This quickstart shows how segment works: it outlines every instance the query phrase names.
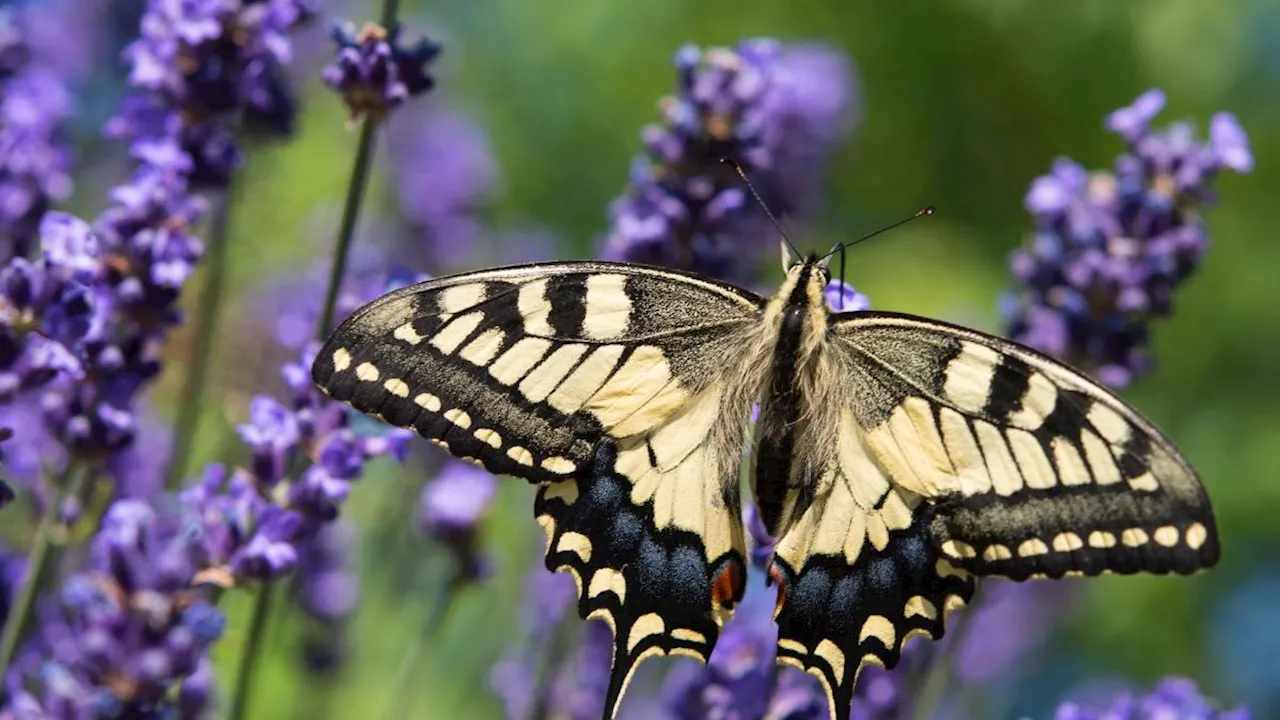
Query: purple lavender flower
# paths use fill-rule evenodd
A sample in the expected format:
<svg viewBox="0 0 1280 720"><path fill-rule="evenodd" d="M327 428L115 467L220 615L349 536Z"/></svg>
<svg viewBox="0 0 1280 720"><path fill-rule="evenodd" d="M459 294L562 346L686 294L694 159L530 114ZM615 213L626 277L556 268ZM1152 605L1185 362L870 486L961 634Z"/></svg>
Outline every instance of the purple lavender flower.
<svg viewBox="0 0 1280 720"><path fill-rule="evenodd" d="M470 580L479 578L487 573L488 561L478 547L477 536L477 525L488 512L497 490L497 481L494 476L481 468L460 461L449 460L436 477L423 486L419 509L420 525L425 533L450 549L458 563L459 579Z"/></svg>
<svg viewBox="0 0 1280 720"><path fill-rule="evenodd" d="M241 160L229 128L241 112L255 127L290 131L297 108L283 77L282 67L293 59L289 33L316 14L313 0L217 0L210 2L150 0L140 25L140 36L124 52L130 67L129 81L134 93L108 128L109 134L134 139L136 153L147 154L147 147L171 146L170 156L185 155L190 179L196 186L224 186Z"/></svg>
<svg viewBox="0 0 1280 720"><path fill-rule="evenodd" d="M484 203L492 198L499 180L499 169L487 136L474 121L440 103L403 110L388 121L387 130L397 151L392 160L399 211L411 231L410 243L395 257L417 262L425 253L430 271L459 266L475 250L483 234L477 214Z"/></svg>
<svg viewBox="0 0 1280 720"><path fill-rule="evenodd" d="M869 310L871 306L868 296L858 291L852 286L839 279L833 279L828 285L825 292L827 301L832 309L841 312L853 312Z"/></svg>
<svg viewBox="0 0 1280 720"><path fill-rule="evenodd" d="M344 625L356 608L359 598L359 576L350 566L354 527L343 518L326 525L299 547L299 561L292 585L293 599L314 623L304 637L303 659L306 669L316 673L325 673L339 666L345 654L343 631Z"/></svg>
<svg viewBox="0 0 1280 720"><path fill-rule="evenodd" d="M101 332L100 325L106 299L98 289L101 245L85 223L63 213L49 213L42 224L42 260L32 263L23 258L12 258L0 271L0 399L11 401L17 393L46 385L62 376L80 379L84 374L84 362L89 345Z"/></svg>
<svg viewBox="0 0 1280 720"><path fill-rule="evenodd" d="M662 100L663 123L644 128L645 153L633 161L628 192L609 208L613 227L604 243L603 257L668 265L739 280L747 271L740 258L758 256L759 243L777 234L747 197L735 172L721 160L735 160L750 176L775 214L789 214L806 209L816 189L811 177L822 168L818 160L848 127L852 92L847 60L833 51L811 46L787 48L770 39L742 40L734 49L683 47L674 56L679 78L678 94Z"/></svg>
<svg viewBox="0 0 1280 720"><path fill-rule="evenodd" d="M56 73L33 58L26 38L28 19L36 11L25 8L6 8L0 15L0 115L0 259L28 256L35 242L41 218L52 203L69 195L71 189L69 148L62 128L74 111L70 93Z"/></svg>
<svg viewBox="0 0 1280 720"><path fill-rule="evenodd" d="M65 582L7 681L16 708L23 706L59 717L162 716L172 705L173 692L186 679L207 668L207 649L221 636L226 620L194 583L202 554L182 512L159 511L141 500L124 500L114 503L103 517L101 528L91 543L88 567ZM183 697L189 707L193 698Z"/></svg>
<svg viewBox="0 0 1280 720"><path fill-rule="evenodd" d="M1245 133L1230 114L1218 113L1211 122L1208 142L1198 142L1189 123L1176 123L1161 131L1152 130L1149 123L1164 105L1164 93L1154 89L1108 117L1107 126L1125 139L1128 151L1118 158L1112 171L1089 172L1066 158L1056 160L1050 173L1034 180L1026 196L1026 206L1035 219L1036 230L1024 248L1014 252L1009 263L1019 288L1002 300L1010 336L1088 371L1112 387L1123 387L1153 367L1148 346L1151 320L1171 314L1174 291L1197 269L1209 242L1199 209L1212 201L1210 185L1222 168L1248 173L1254 164Z"/></svg>
<svg viewBox="0 0 1280 720"><path fill-rule="evenodd" d="M984 684L999 680L1015 670L1048 640L1057 620L1076 597L1074 585L1068 581L1053 582L1014 582L997 579L983 580L978 602L953 616L952 624L960 622L969 624L961 635L949 635L943 638L939 647L960 638L962 642L956 652L954 666L955 674L963 683Z"/></svg>
<svg viewBox="0 0 1280 720"><path fill-rule="evenodd" d="M1251 720L1252 714L1245 706L1229 710L1218 710L1210 700L1201 695L1193 680L1182 678L1168 678L1163 680L1147 695L1138 695L1127 692L1112 694L1108 697L1066 702L1059 706L1055 714L1055 720L1166 720Z"/></svg>
<svg viewBox="0 0 1280 720"><path fill-rule="evenodd" d="M366 23L359 31L351 22L334 25L332 37L338 47L334 62L324 69L322 77L326 84L341 95L350 112L352 122L368 117L381 118L410 98L430 90L434 85L434 80L428 73L429 66L441 52L441 46L424 37L412 44L402 44L400 40L401 26L397 24L388 29L374 23Z"/></svg>

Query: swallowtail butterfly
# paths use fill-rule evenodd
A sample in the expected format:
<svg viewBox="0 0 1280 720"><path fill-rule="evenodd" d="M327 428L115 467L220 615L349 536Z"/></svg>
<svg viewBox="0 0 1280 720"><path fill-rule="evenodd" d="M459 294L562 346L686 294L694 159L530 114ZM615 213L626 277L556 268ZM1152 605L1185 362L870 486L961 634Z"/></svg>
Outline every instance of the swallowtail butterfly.
<svg viewBox="0 0 1280 720"><path fill-rule="evenodd" d="M1188 573L1214 564L1220 552L1211 507L1197 476L1166 436L1107 389L1053 359L1010 341L943 322L890 312L832 312L823 296L830 279L824 260L793 261L781 288L770 298L689 273L639 265L590 261L531 264L440 277L391 292L356 311L328 340L313 365L313 379L326 393L386 422L415 430L457 456L537 485L535 516L547 535L546 567L569 572L578 584L579 614L609 622L615 643L604 718L612 718L636 666L647 657L680 654L706 661L744 589L747 566L740 502L741 461L750 436L753 494L777 543L768 576L777 586L777 660L815 674L826 688L833 719L848 718L855 680L867 662L894 667L908 637L943 635L945 615L971 598L976 575L1023 579L1117 572ZM760 404L754 434L747 433L754 404Z"/></svg>

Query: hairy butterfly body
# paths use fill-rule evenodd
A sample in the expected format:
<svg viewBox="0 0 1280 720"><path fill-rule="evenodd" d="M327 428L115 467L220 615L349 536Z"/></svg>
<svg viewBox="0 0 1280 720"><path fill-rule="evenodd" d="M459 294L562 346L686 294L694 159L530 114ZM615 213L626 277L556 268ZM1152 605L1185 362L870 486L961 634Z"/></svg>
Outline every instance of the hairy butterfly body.
<svg viewBox="0 0 1280 720"><path fill-rule="evenodd" d="M613 667L604 716L611 719L637 665L650 656L680 654L706 661L745 587L746 552L738 480L753 403L760 403L752 457L752 492L777 543L768 578L778 584L778 660L817 675L827 692L833 718L847 718L858 673L867 662L893 667L910 635L942 636L947 612L969 600L976 575L1022 579L1108 572L1190 573L1215 563L1219 549L1210 504L1193 470L1164 435L1110 392L1053 359L1006 340L932 320L884 312L831 312L823 292L830 279L824 264L812 259L791 265L780 291L768 298L696 275L632 264L569 261L502 268L438 278L397 290L361 308L331 336L314 363L313 379L327 393L391 424L412 428L458 456L538 484L535 515L547 534L547 567L571 573L577 583L580 615L608 621L614 632Z"/></svg>

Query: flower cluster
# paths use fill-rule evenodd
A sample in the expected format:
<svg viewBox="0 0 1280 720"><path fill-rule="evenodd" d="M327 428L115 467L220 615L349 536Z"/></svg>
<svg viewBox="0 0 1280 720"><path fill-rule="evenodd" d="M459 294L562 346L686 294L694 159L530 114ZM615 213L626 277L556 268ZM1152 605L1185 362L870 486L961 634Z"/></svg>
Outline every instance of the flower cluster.
<svg viewBox="0 0 1280 720"><path fill-rule="evenodd" d="M734 49L685 47L675 54L679 83L677 93L660 102L664 122L644 128L644 153L633 161L628 191L609 208L613 227L604 243L603 257L690 269L727 278L743 279L749 267L740 258L759 257L760 241L775 235L759 209L749 202L741 180L725 160L736 162L747 173L772 211L780 215L803 211L814 196L822 158L842 132L851 126L853 98L852 77L847 59L833 50L812 46L785 47L770 38L741 41Z"/></svg>
<svg viewBox="0 0 1280 720"><path fill-rule="evenodd" d="M287 364L282 371L291 396L287 404L263 394L252 399L248 421L239 427L240 436L252 454L249 467L229 471L219 465L209 466L201 482L183 493L182 502L199 511L205 527L206 549L211 567L221 570L220 581L230 586L250 580L270 580L292 572L299 561L299 546L312 540L323 528L337 519L340 507L349 494L350 483L362 476L366 462L381 455L403 460L412 433L395 429L360 432L346 408L322 396L310 381L309 369L318 348L313 342L305 348L299 361Z"/></svg>
<svg viewBox="0 0 1280 720"><path fill-rule="evenodd" d="M233 129L242 119L253 127L286 134L292 129L297 108L283 75L283 68L293 57L289 34L315 14L314 0L216 0L212 2L174 2L167 0L150 0L142 18L139 38L126 49L131 93L107 130L111 134L132 139L134 155L146 163L170 168L186 176L195 187L224 187L241 160Z"/></svg>
<svg viewBox="0 0 1280 720"><path fill-rule="evenodd" d="M325 525L310 538L299 546L297 569L291 585L294 601L315 622L304 635L302 660L307 670L321 674L331 671L340 666L345 656L344 626L357 607L360 593L360 578L351 566L352 543L355 529L346 518L339 518L336 522Z"/></svg>
<svg viewBox="0 0 1280 720"><path fill-rule="evenodd" d="M332 37L339 50L334 62L325 68L322 75L324 82L341 95L350 112L352 123L364 117L380 118L412 97L430 90L434 85L434 80L428 73L429 66L440 53L441 47L425 37L412 44L401 43L401 28L398 24L388 28L369 22L358 30L351 22L334 25Z"/></svg>
<svg viewBox="0 0 1280 720"><path fill-rule="evenodd" d="M1160 720L1176 718L1180 720L1250 720L1253 716L1247 708L1241 707L1230 710L1218 710L1210 700L1201 695L1195 683L1189 679L1179 678L1167 678L1159 683L1149 694L1139 695L1128 692L1108 693L1106 697L1083 701L1071 701L1061 704L1054 715L1055 720Z"/></svg>
<svg viewBox="0 0 1280 720"><path fill-rule="evenodd" d="M1066 157L1056 160L1050 173L1034 180L1024 201L1037 226L1026 247L1013 253L1010 264L1019 289L1003 301L1009 336L1083 368L1113 387L1124 387L1153 366L1148 348L1150 320L1170 314L1174 291L1198 268L1209 241L1199 210L1211 201L1210 185L1222 169L1246 173L1254 166L1246 135L1232 115L1220 112L1211 119L1208 142L1199 142L1191 125L1179 122L1159 131L1149 125L1166 101L1163 93L1154 89L1108 117L1107 127L1122 136L1129 147L1110 171L1090 172Z"/></svg>
<svg viewBox="0 0 1280 720"><path fill-rule="evenodd" d="M180 710L183 717L198 717L207 707L211 688L208 649L221 635L226 622L197 581L203 552L181 508L160 509L139 500L119 500L108 509L91 544L87 567L66 581L39 621L37 630L5 680L17 717L157 717ZM180 693L171 692L181 683Z"/></svg>
<svg viewBox="0 0 1280 720"><path fill-rule="evenodd" d="M73 112L73 102L58 73L33 56L25 37L26 25L35 10L25 7L8 7L0 11L0 260L31 255L41 219L53 202L63 199L71 192L70 155L63 127Z"/></svg>
<svg viewBox="0 0 1280 720"><path fill-rule="evenodd" d="M41 259L33 263L22 257L14 257L0 271L0 399L11 402L19 393L43 387L64 375L77 380L85 376L84 360L88 352L87 345L99 339L103 331L101 315L105 298L100 287L103 271L101 264L102 249L97 238L82 221L61 213L48 213L42 223Z"/></svg>

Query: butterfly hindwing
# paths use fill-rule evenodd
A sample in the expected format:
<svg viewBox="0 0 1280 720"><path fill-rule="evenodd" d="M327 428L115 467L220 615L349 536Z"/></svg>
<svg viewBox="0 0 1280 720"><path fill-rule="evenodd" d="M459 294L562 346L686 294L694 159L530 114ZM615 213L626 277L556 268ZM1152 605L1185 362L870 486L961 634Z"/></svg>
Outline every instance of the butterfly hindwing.
<svg viewBox="0 0 1280 720"><path fill-rule="evenodd" d="M896 485L869 454L852 410L844 411L839 427L839 457L821 476L810 494L800 483L788 496L783 515L787 520L775 549L769 580L778 584L778 662L794 665L820 678L827 693L833 718L848 718L857 677L866 663L892 668L899 662L905 642L918 633L934 639L943 636L946 614L968 601L973 591L973 577L941 555L931 536L932 507L919 496Z"/></svg>
<svg viewBox="0 0 1280 720"><path fill-rule="evenodd" d="M580 615L604 619L614 629L615 647L607 713L611 717L637 664L648 656L685 653L706 661L745 584L745 551L737 486L738 457L750 407L728 406L721 379L744 351L743 337L754 327L760 299L746 291L684 274L629 264L566 262L515 267L437 278L390 293L355 312L328 340L313 366L313 378L325 392L389 423L413 429L458 456L475 460L494 473L515 475L540 484L534 512L548 539L547 566L571 573L578 585Z"/></svg>
<svg viewBox="0 0 1280 720"><path fill-rule="evenodd" d="M1061 363L1009 341L940 322L889 313L851 313L832 317L832 327L856 391L854 411L873 457L897 485L936 503L930 531L937 548L955 565L975 573L1020 579L1106 572L1189 573L1216 563L1219 548L1210 504L1196 474L1164 435L1109 391Z"/></svg>
<svg viewBox="0 0 1280 720"><path fill-rule="evenodd" d="M684 654L706 662L745 587L745 548L739 500L733 485L722 478L702 474L703 462L696 452L681 467L665 472L649 466L655 495L641 500L644 491L620 469L627 467L612 439L599 444L593 466L577 478L541 487L534 512L547 534L547 568L571 573L578 586L580 616L605 620L613 630L614 642L611 677L605 700L605 718L612 718L636 667L647 657Z"/></svg>

